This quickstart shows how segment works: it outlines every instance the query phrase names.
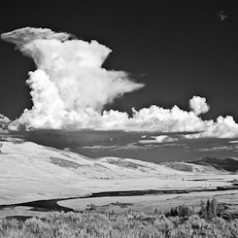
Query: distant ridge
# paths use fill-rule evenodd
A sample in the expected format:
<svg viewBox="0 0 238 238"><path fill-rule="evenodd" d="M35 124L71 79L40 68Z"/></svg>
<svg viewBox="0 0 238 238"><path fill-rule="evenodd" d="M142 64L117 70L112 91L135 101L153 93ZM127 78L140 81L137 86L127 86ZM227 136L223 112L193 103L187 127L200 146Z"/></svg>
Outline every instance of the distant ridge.
<svg viewBox="0 0 238 238"><path fill-rule="evenodd" d="M160 163L160 164L172 169L179 171L189 172L203 174L208 173L219 173L222 171L219 169L215 168L212 166L208 164L198 164L190 162L186 162L178 161L180 162L175 161L173 162L166 162ZM226 170L225 172L227 172Z"/></svg>
<svg viewBox="0 0 238 238"><path fill-rule="evenodd" d="M220 159L213 157L206 157L201 159L193 161L189 161L188 163L200 165L211 166L219 170L225 170L231 172L237 172L238 170L238 159L236 158L228 158Z"/></svg>

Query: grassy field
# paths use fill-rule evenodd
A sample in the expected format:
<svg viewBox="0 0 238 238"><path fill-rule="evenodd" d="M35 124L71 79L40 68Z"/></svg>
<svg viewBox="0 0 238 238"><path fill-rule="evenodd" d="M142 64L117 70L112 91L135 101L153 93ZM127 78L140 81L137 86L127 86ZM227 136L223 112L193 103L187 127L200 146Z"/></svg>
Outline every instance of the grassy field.
<svg viewBox="0 0 238 238"><path fill-rule="evenodd" d="M188 237L195 238L202 237L207 238L211 237L222 238L234 238L238 237L238 220L228 214L225 214L223 209L214 199L210 201L201 202L199 209L195 211L192 207L182 206L176 207L172 209L167 213L163 213L156 209L153 214L149 214L130 210L122 214L118 214L113 212L109 213L103 213L95 212L92 207L91 211L85 211L81 213L70 212L66 213L53 212L47 215L43 218L31 217L33 218L21 217L9 217L0 220L0 237L9 238L17 237L24 238L55 238L97 237L106 238L128 237L139 238L165 237L176 238L184 238Z"/></svg>

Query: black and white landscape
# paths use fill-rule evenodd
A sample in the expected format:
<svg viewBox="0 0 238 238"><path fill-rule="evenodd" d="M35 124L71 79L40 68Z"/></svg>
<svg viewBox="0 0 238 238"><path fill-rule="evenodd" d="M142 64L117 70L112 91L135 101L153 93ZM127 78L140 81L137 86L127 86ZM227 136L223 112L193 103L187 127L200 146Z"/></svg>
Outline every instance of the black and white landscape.
<svg viewBox="0 0 238 238"><path fill-rule="evenodd" d="M101 3L87 2L61 5L52 3L21 6L6 6L20 22L4 21L8 13L1 14L0 20L6 23L1 26L0 58L1 62L0 119L0 237L47 237L81 237L203 237L237 237L238 160L237 69L238 39L236 5L231 1L171 1L147 4ZM58 227L57 218L65 225Z"/></svg>

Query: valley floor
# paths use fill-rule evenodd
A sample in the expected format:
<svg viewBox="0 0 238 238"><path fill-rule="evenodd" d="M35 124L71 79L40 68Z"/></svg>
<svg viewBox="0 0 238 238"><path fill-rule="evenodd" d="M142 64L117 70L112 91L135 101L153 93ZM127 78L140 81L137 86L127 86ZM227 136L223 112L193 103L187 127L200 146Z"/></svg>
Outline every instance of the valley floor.
<svg viewBox="0 0 238 238"><path fill-rule="evenodd" d="M194 206L199 203L201 199L216 197L219 202L223 202L234 208L237 206L238 187L233 184L238 181L238 174L217 170L211 167L180 162L172 164L157 164L136 160L110 157L97 159L91 159L72 152L55 149L11 138L6 138L1 141L0 156L0 217L11 216L30 216L35 215L40 216L44 215L47 209L33 207L20 204L34 201L56 199L55 201L59 207L59 211L63 207L77 211L92 209L100 211L111 211L122 212L129 209L152 212L156 209L165 210L180 204L184 204ZM128 191L130 196L110 195L112 191ZM101 191L110 193L101 197L90 197L91 194L100 193ZM133 191L146 191L139 194L132 193ZM147 192L149 189L157 192ZM226 187L227 190L218 190ZM51 210L50 205L48 209Z"/></svg>

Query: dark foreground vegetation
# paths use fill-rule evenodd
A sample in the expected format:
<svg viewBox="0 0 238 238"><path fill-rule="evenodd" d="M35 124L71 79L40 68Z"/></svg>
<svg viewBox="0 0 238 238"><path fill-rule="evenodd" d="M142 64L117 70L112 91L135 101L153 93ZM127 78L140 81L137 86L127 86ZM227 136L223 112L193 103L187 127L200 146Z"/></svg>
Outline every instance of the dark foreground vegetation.
<svg viewBox="0 0 238 238"><path fill-rule="evenodd" d="M149 238L156 237L185 238L189 237L196 238L208 238L212 237L221 238L238 238L238 220L231 216L225 215L223 208L219 206L215 200L200 203L199 209L195 209L187 206L181 206L172 209L168 212L163 214L155 209L154 214L147 214L130 210L123 214L109 213L99 213L95 211L92 206L90 211L79 213L70 212L66 213L62 212L54 212L42 219L36 217L25 219L7 218L0 220L0 237L9 238L17 237L24 238L55 238L53 237L62 238L90 237L113 238L121 237L126 238Z"/></svg>

